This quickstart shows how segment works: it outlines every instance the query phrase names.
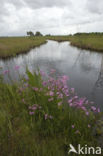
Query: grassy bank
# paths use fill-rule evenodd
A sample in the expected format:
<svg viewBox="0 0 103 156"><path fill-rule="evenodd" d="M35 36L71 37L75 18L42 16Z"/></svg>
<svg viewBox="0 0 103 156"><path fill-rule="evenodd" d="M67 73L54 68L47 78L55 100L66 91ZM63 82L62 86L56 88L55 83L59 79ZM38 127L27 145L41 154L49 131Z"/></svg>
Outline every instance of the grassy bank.
<svg viewBox="0 0 103 156"><path fill-rule="evenodd" d="M94 51L103 52L103 34L97 33L92 33L88 34L84 33L82 34L78 34L71 36L53 36L49 37L49 39L54 40L60 42L65 41L69 41L72 43L70 44L79 48L90 50Z"/></svg>
<svg viewBox="0 0 103 156"><path fill-rule="evenodd" d="M49 36L45 38L47 39L57 41L59 42L68 41L71 39L71 36Z"/></svg>
<svg viewBox="0 0 103 156"><path fill-rule="evenodd" d="M86 49L97 51L103 52L103 34L75 34L77 35L69 36L56 36L40 37L1 37L0 40L0 58L5 58L17 55L18 54L27 52L31 49L41 45L45 43L47 39L58 41L58 42L69 41L71 42L71 45L81 48Z"/></svg>
<svg viewBox="0 0 103 156"><path fill-rule="evenodd" d="M42 44L46 43L46 42L45 38L41 37L3 37L1 38L0 39L0 57L3 58L14 56L17 54L23 53L27 52L31 49L41 45Z"/></svg>
<svg viewBox="0 0 103 156"><path fill-rule="evenodd" d="M71 45L84 49L86 49L94 51L103 52L103 34L80 34L78 35L79 34L75 35L72 37L71 36L70 42L71 40Z"/></svg>
<svg viewBox="0 0 103 156"><path fill-rule="evenodd" d="M95 147L97 144L96 138L93 134L93 130L96 123L96 119L100 116L100 112L99 108L95 108L92 103L85 98L79 98L75 92L74 88L68 88L67 83L68 77L64 75L55 79L54 76L56 71L52 69L50 75L47 77L43 71L37 72L32 74L27 69L27 79L23 78L21 82L17 85L16 83L11 85L3 83L1 79L0 84L0 155L3 156L7 155L10 156L17 156L17 155L21 156L25 155L26 156L54 156L56 155L61 156L68 155L69 144L73 144L76 148L78 143L82 146L86 145ZM3 74L9 74L9 71L4 71ZM16 72L20 67L15 67Z"/></svg>

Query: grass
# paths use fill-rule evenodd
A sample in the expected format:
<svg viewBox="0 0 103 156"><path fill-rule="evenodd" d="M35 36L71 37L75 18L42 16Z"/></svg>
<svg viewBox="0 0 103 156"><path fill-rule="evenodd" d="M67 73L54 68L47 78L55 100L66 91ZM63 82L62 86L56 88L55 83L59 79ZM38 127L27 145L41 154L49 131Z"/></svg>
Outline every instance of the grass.
<svg viewBox="0 0 103 156"><path fill-rule="evenodd" d="M50 36L46 37L47 39L57 41L59 42L68 41L70 40L71 36Z"/></svg>
<svg viewBox="0 0 103 156"><path fill-rule="evenodd" d="M54 156L58 155L61 156L68 155L69 144L73 144L76 148L78 144L92 146L94 147L97 146L97 142L96 137L92 134L95 126L96 120L100 117L99 110L93 106L91 102L84 98L79 98L75 92L73 88L68 88L67 83L68 77L65 76L54 78L55 74L55 70L52 69L50 75L47 77L43 71L39 71L32 74L27 68L27 78L23 78L19 83L13 83L12 85L3 83L2 79L0 82L0 155L3 156L18 156L16 155L23 156ZM9 70L3 73L5 74L9 74ZM16 71L20 68L15 68Z"/></svg>
<svg viewBox="0 0 103 156"><path fill-rule="evenodd" d="M74 35L70 40L72 45L80 48L94 51L103 52L103 34L82 34L78 35Z"/></svg>
<svg viewBox="0 0 103 156"><path fill-rule="evenodd" d="M16 56L18 54L24 53L29 51L31 49L41 45L47 42L46 40L48 39L53 40L60 42L65 41L70 41L71 43L71 45L84 49L87 49L96 51L103 52L103 34L93 33L88 34L84 33L85 34L76 34L72 36L73 35L63 36L56 36L40 37L1 37L0 40L0 58L5 58L13 56Z"/></svg>
<svg viewBox="0 0 103 156"><path fill-rule="evenodd" d="M85 49L93 51L103 52L103 34L101 33L87 33L89 34L85 33L80 33L82 34L76 34L72 36L53 36L49 37L49 39L54 40L59 42L66 41L70 41L71 45L75 46L82 49Z"/></svg>
<svg viewBox="0 0 103 156"><path fill-rule="evenodd" d="M27 52L31 49L41 45L42 44L46 43L46 42L45 38L41 37L1 37L0 40L0 56L1 58L5 58L17 55L18 54Z"/></svg>

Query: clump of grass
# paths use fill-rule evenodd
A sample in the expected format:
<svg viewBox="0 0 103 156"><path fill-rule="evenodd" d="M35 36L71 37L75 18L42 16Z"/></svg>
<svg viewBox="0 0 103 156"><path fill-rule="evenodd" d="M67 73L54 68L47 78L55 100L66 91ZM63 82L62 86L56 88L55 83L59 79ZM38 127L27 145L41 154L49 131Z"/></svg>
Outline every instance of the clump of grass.
<svg viewBox="0 0 103 156"><path fill-rule="evenodd" d="M0 56L1 58L5 58L9 57L14 56L17 54L28 52L30 49L34 48L43 44L47 42L46 41L45 38L41 37L4 37L0 38Z"/></svg>
<svg viewBox="0 0 103 156"><path fill-rule="evenodd" d="M100 109L93 106L93 103L88 101L86 98L79 98L75 92L74 88L69 88L67 85L68 77L64 75L60 77L55 78L55 74L56 70L52 69L50 75L47 77L43 71L40 71L32 73L27 69L27 77L22 79L20 83L9 85L11 84L4 84L1 79L0 86L0 155L6 155L8 152L8 156L24 155L28 155L33 156L35 155L40 156L40 155L45 156L53 156L58 155L63 156L68 154L68 148L69 144L73 144L75 146L78 144L92 146L96 146L97 142L96 143L96 138L92 134L92 132L96 122L96 120L100 115ZM8 73L4 71L4 75Z"/></svg>

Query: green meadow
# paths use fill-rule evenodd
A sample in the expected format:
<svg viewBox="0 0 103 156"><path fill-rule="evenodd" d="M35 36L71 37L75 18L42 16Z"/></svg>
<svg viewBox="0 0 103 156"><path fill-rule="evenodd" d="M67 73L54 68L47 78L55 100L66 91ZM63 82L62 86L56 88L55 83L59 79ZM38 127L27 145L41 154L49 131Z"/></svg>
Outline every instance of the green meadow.
<svg viewBox="0 0 103 156"><path fill-rule="evenodd" d="M15 56L17 54L23 53L27 52L31 49L41 45L42 44L46 43L46 40L42 37L1 37L0 40L0 57L3 58L9 57L11 56Z"/></svg>

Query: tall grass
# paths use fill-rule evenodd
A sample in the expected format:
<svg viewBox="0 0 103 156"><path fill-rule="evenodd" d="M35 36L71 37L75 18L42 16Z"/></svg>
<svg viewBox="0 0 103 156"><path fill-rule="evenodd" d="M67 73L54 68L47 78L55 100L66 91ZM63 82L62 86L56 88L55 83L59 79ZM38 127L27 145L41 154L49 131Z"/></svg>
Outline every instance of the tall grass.
<svg viewBox="0 0 103 156"><path fill-rule="evenodd" d="M47 38L53 40L60 42L65 41L70 41L71 45L84 49L86 49L94 51L103 52L103 34L99 33L87 33L89 34L83 33L79 33L81 34L77 34L70 36L72 35L64 36L51 36Z"/></svg>
<svg viewBox="0 0 103 156"><path fill-rule="evenodd" d="M74 35L73 38L72 36L70 40L72 45L76 46L83 49L87 49L100 52L103 52L103 34L83 34L79 35Z"/></svg>
<svg viewBox="0 0 103 156"><path fill-rule="evenodd" d="M26 156L30 155L31 156L52 156L59 155L61 156L68 155L69 144L73 144L76 148L77 144L92 146L96 146L97 142L95 136L93 136L93 130L97 119L100 115L100 109L94 107L92 102L90 102L85 98L79 98L75 92L74 88L69 88L67 85L68 77L64 75L60 77L55 78L55 73L56 71L52 69L50 75L47 77L43 71L39 71L32 73L27 69L27 77L22 79L20 83L9 85L11 84L4 84L1 79L0 86L0 155L3 156L7 155L10 156L17 156L17 155L21 156L25 155ZM5 71L4 74L8 74Z"/></svg>
<svg viewBox="0 0 103 156"><path fill-rule="evenodd" d="M46 43L46 42L45 38L41 37L3 37L1 38L0 39L0 57L4 58L12 56L15 56L16 54L28 52L30 49L41 45L42 44Z"/></svg>
<svg viewBox="0 0 103 156"><path fill-rule="evenodd" d="M67 41L69 41L71 37L72 36L68 35L66 36L47 36L46 39L52 40L60 42Z"/></svg>

